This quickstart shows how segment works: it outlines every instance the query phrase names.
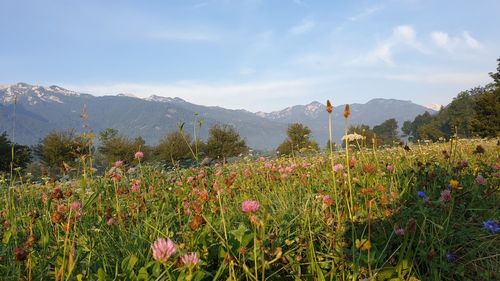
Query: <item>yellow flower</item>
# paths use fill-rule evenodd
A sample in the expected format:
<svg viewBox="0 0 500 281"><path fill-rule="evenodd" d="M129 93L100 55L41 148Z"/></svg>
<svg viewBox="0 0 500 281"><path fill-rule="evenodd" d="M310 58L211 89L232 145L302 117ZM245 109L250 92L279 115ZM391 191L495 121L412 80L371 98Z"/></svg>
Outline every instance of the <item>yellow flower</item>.
<svg viewBox="0 0 500 281"><path fill-rule="evenodd" d="M457 180L452 179L449 183L452 188L455 189L459 189L459 182Z"/></svg>
<svg viewBox="0 0 500 281"><path fill-rule="evenodd" d="M370 249L371 248L371 244L369 240L365 239L359 240L360 239L356 239L355 244L357 249L359 249L363 251L366 251Z"/></svg>

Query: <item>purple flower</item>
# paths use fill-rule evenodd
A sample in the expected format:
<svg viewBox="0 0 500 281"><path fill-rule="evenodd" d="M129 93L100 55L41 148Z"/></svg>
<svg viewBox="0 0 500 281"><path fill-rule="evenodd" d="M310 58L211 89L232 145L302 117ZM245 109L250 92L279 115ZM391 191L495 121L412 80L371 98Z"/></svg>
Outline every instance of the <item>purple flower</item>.
<svg viewBox="0 0 500 281"><path fill-rule="evenodd" d="M447 257L447 261L450 263L454 262L456 259L456 255L453 253L449 251L446 256Z"/></svg>
<svg viewBox="0 0 500 281"><path fill-rule="evenodd" d="M446 189L441 192L441 198L440 196L441 201L446 202L448 202L452 200L451 191L452 190Z"/></svg>
<svg viewBox="0 0 500 281"><path fill-rule="evenodd" d="M476 183L480 185L486 185L487 183L487 179L482 176L483 175L478 175L476 178Z"/></svg>
<svg viewBox="0 0 500 281"><path fill-rule="evenodd" d="M162 238L158 238L151 246L151 249L153 253L153 257L156 261L165 262L177 251L176 246L171 239L167 238L167 240L166 240Z"/></svg>
<svg viewBox="0 0 500 281"><path fill-rule="evenodd" d="M404 236L405 233L404 228L398 228L394 230L396 235L399 236Z"/></svg>
<svg viewBox="0 0 500 281"><path fill-rule="evenodd" d="M74 201L71 206L72 210L77 211L78 211L82 208L82 204L78 201Z"/></svg>
<svg viewBox="0 0 500 281"><path fill-rule="evenodd" d="M388 172L392 173L394 170L394 166L392 165L387 165L386 169L387 169Z"/></svg>
<svg viewBox="0 0 500 281"><path fill-rule="evenodd" d="M417 194L420 199L425 199L426 197L426 196L425 192L421 191L418 191Z"/></svg>
<svg viewBox="0 0 500 281"><path fill-rule="evenodd" d="M198 257L196 252L190 252L192 253L188 253L182 256L181 259L182 264L183 264L188 267L197 265L200 261L200 260Z"/></svg>
<svg viewBox="0 0 500 281"><path fill-rule="evenodd" d="M495 233L500 230L500 228L497 223L493 220L488 220L483 222L483 226L485 230L490 231L493 233Z"/></svg>
<svg viewBox="0 0 500 281"><path fill-rule="evenodd" d="M140 159L144 157L144 153L140 151L138 151L134 154L134 158L136 159Z"/></svg>
<svg viewBox="0 0 500 281"><path fill-rule="evenodd" d="M260 205L258 201L244 201L241 206L242 211L246 213L253 213L257 211L260 207Z"/></svg>
<svg viewBox="0 0 500 281"><path fill-rule="evenodd" d="M344 167L343 166L342 164L338 163L339 164L335 164L333 168L334 172L341 171L342 171Z"/></svg>

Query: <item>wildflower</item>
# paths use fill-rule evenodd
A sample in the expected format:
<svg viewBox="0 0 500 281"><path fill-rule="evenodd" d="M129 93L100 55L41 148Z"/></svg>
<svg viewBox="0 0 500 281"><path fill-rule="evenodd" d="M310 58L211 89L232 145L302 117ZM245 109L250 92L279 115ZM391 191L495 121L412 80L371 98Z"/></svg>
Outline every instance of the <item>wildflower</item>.
<svg viewBox="0 0 500 281"><path fill-rule="evenodd" d="M366 173L373 173L375 171L375 167L371 164L365 164L363 167L363 171Z"/></svg>
<svg viewBox="0 0 500 281"><path fill-rule="evenodd" d="M426 196L425 192L421 191L418 191L417 194L420 199L425 199L426 197Z"/></svg>
<svg viewBox="0 0 500 281"><path fill-rule="evenodd" d="M406 231L402 228L396 228L394 231L397 236L404 236L405 232Z"/></svg>
<svg viewBox="0 0 500 281"><path fill-rule="evenodd" d="M57 200L62 198L63 197L63 193L61 189L58 187L54 189L51 195L52 199Z"/></svg>
<svg viewBox="0 0 500 281"><path fill-rule="evenodd" d="M352 169L357 163L357 160L354 156L350 159L349 164L349 165Z"/></svg>
<svg viewBox="0 0 500 281"><path fill-rule="evenodd" d="M446 256L448 262L451 263L455 261L456 259L456 255L453 253L449 251Z"/></svg>
<svg viewBox="0 0 500 281"><path fill-rule="evenodd" d="M131 187L131 192L133 193L137 193L139 190L139 184L135 182L134 182Z"/></svg>
<svg viewBox="0 0 500 281"><path fill-rule="evenodd" d="M14 255L16 260L18 261L22 261L26 260L27 256L28 256L28 252L22 247L16 247L14 250Z"/></svg>
<svg viewBox="0 0 500 281"><path fill-rule="evenodd" d="M57 223L61 222L64 218L64 216L61 212L57 211L54 211L51 216L51 220L53 223Z"/></svg>
<svg viewBox="0 0 500 281"><path fill-rule="evenodd" d="M482 175L478 175L476 178L476 183L478 183L480 185L486 185L487 183L486 177L485 179Z"/></svg>
<svg viewBox="0 0 500 281"><path fill-rule="evenodd" d="M165 262L176 252L176 246L171 239L167 238L167 240L166 240L162 238L158 238L151 246L151 249L153 253L153 257L156 261Z"/></svg>
<svg viewBox="0 0 500 281"><path fill-rule="evenodd" d="M242 211L246 213L253 213L257 211L260 207L260 205L258 201L244 201L241 206Z"/></svg>
<svg viewBox="0 0 500 281"><path fill-rule="evenodd" d="M197 265L200 261L196 252L192 252L186 254L181 257L181 261L183 265L190 267Z"/></svg>
<svg viewBox="0 0 500 281"><path fill-rule="evenodd" d="M453 180L450 180L449 184L451 188L456 189L460 188L459 187L459 182L457 180L451 179Z"/></svg>
<svg viewBox="0 0 500 281"><path fill-rule="evenodd" d="M362 140L363 138L363 136L356 133L354 133L345 135L342 137L342 141L345 141L347 139L349 142L357 140Z"/></svg>
<svg viewBox="0 0 500 281"><path fill-rule="evenodd" d="M331 100L327 100L326 105L326 110L328 113L332 113L333 109L333 107L330 101Z"/></svg>
<svg viewBox="0 0 500 281"><path fill-rule="evenodd" d="M333 199L328 195L327 195L323 197L323 204L327 206L331 206L333 203Z"/></svg>
<svg viewBox="0 0 500 281"><path fill-rule="evenodd" d="M57 211L62 212L60 213L64 213L66 212L66 208L65 204L62 203L57 206Z"/></svg>
<svg viewBox="0 0 500 281"><path fill-rule="evenodd" d="M117 168L119 168L123 166L123 162L122 160L118 160L114 163L114 167Z"/></svg>
<svg viewBox="0 0 500 281"><path fill-rule="evenodd" d="M71 208L73 211L77 211L81 210L82 206L82 204L78 201L74 201L71 206Z"/></svg>
<svg viewBox="0 0 500 281"><path fill-rule="evenodd" d="M114 224L115 223L115 219L113 218L109 218L107 221L107 225L110 226Z"/></svg>
<svg viewBox="0 0 500 281"><path fill-rule="evenodd" d="M446 189L441 192L440 200L444 202L448 202L451 201L452 197L451 196L451 191L448 189Z"/></svg>
<svg viewBox="0 0 500 281"><path fill-rule="evenodd" d="M267 169L271 169L272 168L272 164L268 162L267 161L264 165L265 168Z"/></svg>
<svg viewBox="0 0 500 281"><path fill-rule="evenodd" d="M339 164L335 164L333 168L334 172L341 171L342 171L344 167L343 166L342 164L338 163Z"/></svg>
<svg viewBox="0 0 500 281"><path fill-rule="evenodd" d="M386 168L388 172L392 173L394 170L394 166L389 164Z"/></svg>
<svg viewBox="0 0 500 281"><path fill-rule="evenodd" d="M349 104L346 104L345 107L343 115L345 119L346 118L347 119L350 115L351 111L350 113L350 109Z"/></svg>
<svg viewBox="0 0 500 281"><path fill-rule="evenodd" d="M245 177L249 177L251 174L250 170L247 168L245 170L244 168L243 175Z"/></svg>
<svg viewBox="0 0 500 281"><path fill-rule="evenodd" d="M363 251L367 251L367 250L371 249L371 243L370 241L366 239L361 239L363 240L356 239L355 244L356 248Z"/></svg>
<svg viewBox="0 0 500 281"><path fill-rule="evenodd" d="M134 154L134 158L136 159L140 159L144 157L144 153L140 151L138 151Z"/></svg>
<svg viewBox="0 0 500 281"><path fill-rule="evenodd" d="M500 230L500 228L497 223L493 220L486 220L488 221L484 221L483 224L484 229L493 233L495 233Z"/></svg>
<svg viewBox="0 0 500 281"><path fill-rule="evenodd" d="M42 203L45 205L48 203L49 199L47 194L46 193L42 193L41 198Z"/></svg>

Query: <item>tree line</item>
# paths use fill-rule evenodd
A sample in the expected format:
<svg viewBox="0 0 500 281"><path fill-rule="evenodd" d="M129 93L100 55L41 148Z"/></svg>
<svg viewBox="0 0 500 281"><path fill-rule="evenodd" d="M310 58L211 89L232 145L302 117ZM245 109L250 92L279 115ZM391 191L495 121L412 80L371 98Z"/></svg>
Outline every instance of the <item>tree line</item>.
<svg viewBox="0 0 500 281"><path fill-rule="evenodd" d="M467 90L458 94L448 106L441 108L437 114L433 115L428 112L417 116L413 121L407 121L403 124L402 129L403 133L411 140L430 140L435 141L441 139L448 139L456 135L457 137L468 138L477 136L482 137L498 137L500 133L500 57L498 61L497 73L489 73L493 81L493 83Z"/></svg>

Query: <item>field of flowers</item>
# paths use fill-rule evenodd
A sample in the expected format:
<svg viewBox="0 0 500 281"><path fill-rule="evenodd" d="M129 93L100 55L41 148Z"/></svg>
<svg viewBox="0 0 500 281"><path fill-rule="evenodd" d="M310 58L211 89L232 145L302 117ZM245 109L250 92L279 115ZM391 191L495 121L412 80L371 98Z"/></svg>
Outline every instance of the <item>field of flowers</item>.
<svg viewBox="0 0 500 281"><path fill-rule="evenodd" d="M165 171L157 167L140 164L140 153L135 164L125 165L119 161L105 175L97 176L87 172L72 180L31 184L23 178L14 186L0 182L0 280L500 280L500 233L498 223L500 216L500 148L496 140L456 140L436 144L421 144L377 150L352 148L348 153L340 152L277 159L247 158L232 164Z"/></svg>

